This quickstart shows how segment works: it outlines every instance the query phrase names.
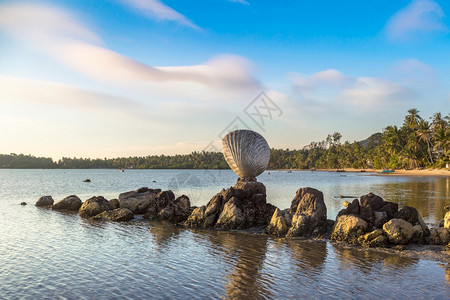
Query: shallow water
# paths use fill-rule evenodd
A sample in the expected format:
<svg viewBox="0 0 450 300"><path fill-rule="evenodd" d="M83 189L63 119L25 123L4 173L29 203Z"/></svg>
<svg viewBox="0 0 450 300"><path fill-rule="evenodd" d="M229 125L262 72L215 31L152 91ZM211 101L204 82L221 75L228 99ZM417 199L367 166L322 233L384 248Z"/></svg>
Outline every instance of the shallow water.
<svg viewBox="0 0 450 300"><path fill-rule="evenodd" d="M237 177L230 171L178 170L127 170L123 173L113 170L0 170L0 299L93 299L130 298L137 299L198 298L267 299L332 297L339 298L449 298L450 291L449 269L441 266L439 262L408 256L392 251L388 252L351 248L322 241L283 240L272 237L240 233L191 230L138 220L126 224L84 221L76 214L68 214L37 208L33 205L39 196L52 195L56 201L74 193L84 200L97 194L112 198L123 192L144 186L174 190L176 194L186 193L195 205L203 205L222 188L232 186ZM270 202L282 208L288 207L297 189L306 186L314 187L324 192L329 218L334 218L343 200L335 197L341 195L359 196L371 191L388 200L416 207L428 223L442 218L442 207L449 204L450 178L415 178L366 176L368 174L316 172L272 172L261 175L258 179L266 185ZM18 205L21 201L29 202L27 206ZM91 183L81 182L90 177Z"/></svg>

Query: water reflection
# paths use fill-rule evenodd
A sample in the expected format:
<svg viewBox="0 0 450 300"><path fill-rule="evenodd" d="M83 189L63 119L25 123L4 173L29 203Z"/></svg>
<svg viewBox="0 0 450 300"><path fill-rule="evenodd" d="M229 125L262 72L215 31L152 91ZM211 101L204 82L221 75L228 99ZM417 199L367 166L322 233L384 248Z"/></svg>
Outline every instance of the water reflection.
<svg viewBox="0 0 450 300"><path fill-rule="evenodd" d="M154 242L157 246L157 248L163 249L169 247L170 243L178 238L179 234L185 230L184 228L168 224L163 224L154 222L150 222L149 230L153 238Z"/></svg>
<svg viewBox="0 0 450 300"><path fill-rule="evenodd" d="M405 205L415 207L426 221L431 222L442 219L445 215L444 206L450 205L450 178L414 178L405 182L386 182L382 184L374 186L373 190L375 191L388 201L392 201L398 203L400 207Z"/></svg>
<svg viewBox="0 0 450 300"><path fill-rule="evenodd" d="M300 269L304 272L312 272L317 275L321 273L323 269L325 260L327 256L327 243L324 241L318 241L296 240L288 240L284 243L290 248L292 257L292 264L296 265Z"/></svg>
<svg viewBox="0 0 450 300"><path fill-rule="evenodd" d="M248 299L271 298L270 283L267 279L262 277L260 272L264 265L267 249L267 237L233 233L218 232L208 234L208 238L215 249L221 249L222 253L222 259L226 262L229 267L226 271L226 279L225 290L226 298L235 299Z"/></svg>
<svg viewBox="0 0 450 300"><path fill-rule="evenodd" d="M378 269L382 266L394 271L399 271L412 266L419 262L419 258L405 257L387 250L384 252L380 250L363 249L339 244L331 244L333 247L340 267L348 269L355 268L356 265L364 274L370 274L374 269Z"/></svg>

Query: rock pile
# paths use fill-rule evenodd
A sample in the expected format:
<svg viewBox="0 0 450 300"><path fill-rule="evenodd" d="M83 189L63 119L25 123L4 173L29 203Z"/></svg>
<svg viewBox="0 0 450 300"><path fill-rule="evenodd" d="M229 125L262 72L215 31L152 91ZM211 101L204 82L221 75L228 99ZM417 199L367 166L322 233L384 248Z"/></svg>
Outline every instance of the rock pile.
<svg viewBox="0 0 450 300"><path fill-rule="evenodd" d="M223 190L217 194L208 202L206 206L195 208L186 221L184 225L188 227L205 228L212 228L225 230L236 229L244 229L261 226L266 226L274 212L276 207L266 202L266 187L255 179L241 179L240 177L234 186Z"/></svg>
<svg viewBox="0 0 450 300"><path fill-rule="evenodd" d="M376 247L390 244L397 245L404 245L411 242L425 244L430 233L428 228L415 208L406 206L399 210L396 203L384 201L380 196L370 193L354 200L346 206L348 207L339 212L332 230L330 237L331 240L342 241L352 244L359 244L368 247Z"/></svg>

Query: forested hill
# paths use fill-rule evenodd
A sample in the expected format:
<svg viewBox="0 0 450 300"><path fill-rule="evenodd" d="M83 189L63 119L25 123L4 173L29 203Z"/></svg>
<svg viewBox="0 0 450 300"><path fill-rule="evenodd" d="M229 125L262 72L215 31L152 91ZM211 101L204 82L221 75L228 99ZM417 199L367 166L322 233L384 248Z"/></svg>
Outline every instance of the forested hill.
<svg viewBox="0 0 450 300"><path fill-rule="evenodd" d="M325 140L318 142L313 142L299 150L281 149L272 149L269 169L279 169L292 168L296 169L327 168L333 169L344 168L368 168L373 167L378 169L385 168L393 169L398 168L439 168L450 162L450 114L444 117L439 113L435 113L428 122L420 116L418 109L409 109L401 127L391 126L384 128L382 133L377 133L362 141L352 143L348 142L341 143L341 134L336 132L327 136ZM184 155L168 155L104 159L63 158L55 162L50 158L19 154L0 154L0 168L27 169L39 168L48 169L70 169L111 168L124 169L128 168L147 169L227 169L228 167L221 152L206 152L202 151Z"/></svg>

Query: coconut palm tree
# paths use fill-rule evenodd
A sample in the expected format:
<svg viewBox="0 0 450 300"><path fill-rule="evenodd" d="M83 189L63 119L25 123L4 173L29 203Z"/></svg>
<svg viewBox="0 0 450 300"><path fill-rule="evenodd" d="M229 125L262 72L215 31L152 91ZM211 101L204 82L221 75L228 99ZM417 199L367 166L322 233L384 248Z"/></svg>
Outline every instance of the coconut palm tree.
<svg viewBox="0 0 450 300"><path fill-rule="evenodd" d="M421 119L422 119L419 115L419 110L416 109L416 108L412 108L408 110L408 114L405 118L404 123L404 125L414 130L418 127L418 124Z"/></svg>
<svg viewBox="0 0 450 300"><path fill-rule="evenodd" d="M427 150L429 157L430 164L431 163L433 163L432 152L431 153L432 146L431 142L432 132L431 133L429 122L425 121L426 120L421 119L418 124L417 131L417 135L419 139L419 141L421 141L425 142L427 146Z"/></svg>

